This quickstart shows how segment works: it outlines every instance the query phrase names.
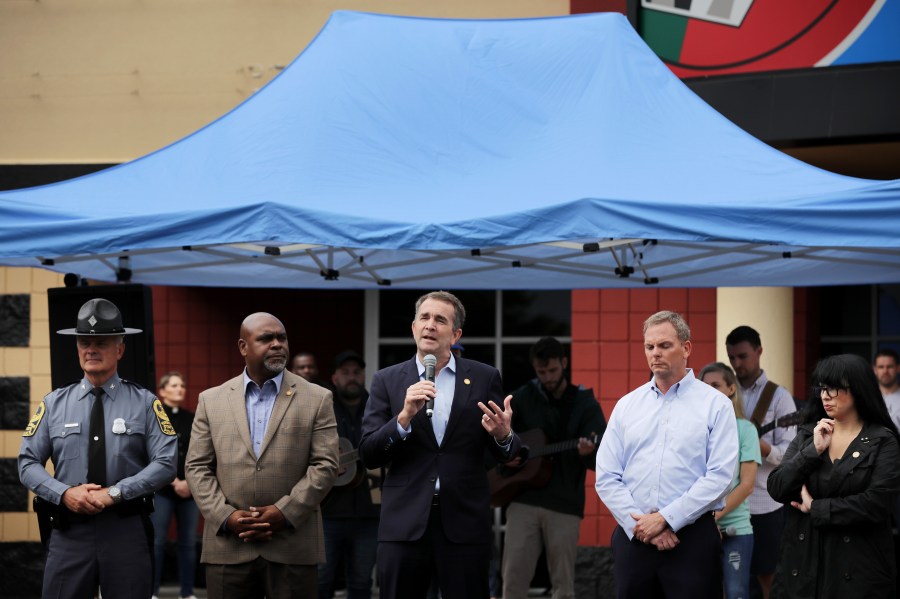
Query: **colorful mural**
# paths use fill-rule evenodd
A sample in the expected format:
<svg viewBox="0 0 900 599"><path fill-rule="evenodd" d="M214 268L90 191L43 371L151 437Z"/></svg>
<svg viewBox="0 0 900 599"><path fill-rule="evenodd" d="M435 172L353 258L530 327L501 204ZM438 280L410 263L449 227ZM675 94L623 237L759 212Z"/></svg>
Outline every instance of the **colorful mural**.
<svg viewBox="0 0 900 599"><path fill-rule="evenodd" d="M736 73L803 68L900 60L900 0L726 0L641 0L639 31L646 41L680 78Z"/></svg>

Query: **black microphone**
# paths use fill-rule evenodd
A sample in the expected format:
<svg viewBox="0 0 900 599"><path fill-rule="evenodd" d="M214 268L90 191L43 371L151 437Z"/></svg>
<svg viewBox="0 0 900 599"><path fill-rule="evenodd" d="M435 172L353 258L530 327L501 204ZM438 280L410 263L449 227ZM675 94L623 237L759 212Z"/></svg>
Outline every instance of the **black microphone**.
<svg viewBox="0 0 900 599"><path fill-rule="evenodd" d="M425 369L425 380L433 382L435 381L435 368L437 359L434 355L428 354L423 358L423 362ZM426 403L426 416L430 418L433 416L435 400L434 397L430 397Z"/></svg>

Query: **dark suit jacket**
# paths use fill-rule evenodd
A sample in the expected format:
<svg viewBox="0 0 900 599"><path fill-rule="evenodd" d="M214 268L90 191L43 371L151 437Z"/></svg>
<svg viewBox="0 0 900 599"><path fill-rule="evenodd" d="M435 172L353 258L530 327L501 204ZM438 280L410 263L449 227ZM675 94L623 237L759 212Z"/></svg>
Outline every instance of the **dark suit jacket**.
<svg viewBox="0 0 900 599"><path fill-rule="evenodd" d="M429 519L436 477L440 478L440 512L444 531L450 541L460 543L486 543L491 541L490 495L484 463L485 448L500 461L506 461L520 449L520 440L514 435L509 454L505 453L481 425L482 412L476 403L492 400L502 407L503 397L499 372L494 368L478 362L457 358L456 387L449 419L441 447L437 445L431 423L422 408L411 421L411 433L403 440L397 431L397 416L402 409L407 388L420 380L414 359L382 370L374 375L364 417L360 450L361 458L367 468L387 468L382 493L381 517L378 536L380 541L415 541L423 536Z"/></svg>

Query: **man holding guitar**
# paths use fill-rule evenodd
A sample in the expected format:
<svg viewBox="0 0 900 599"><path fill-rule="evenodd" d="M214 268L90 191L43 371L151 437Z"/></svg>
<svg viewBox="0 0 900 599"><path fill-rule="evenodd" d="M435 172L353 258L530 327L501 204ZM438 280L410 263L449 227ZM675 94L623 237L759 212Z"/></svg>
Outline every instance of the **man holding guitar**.
<svg viewBox="0 0 900 599"><path fill-rule="evenodd" d="M318 599L330 599L334 592L334 584L340 559L343 555L348 599L371 599L372 573L375 566L380 505L373 503L371 490L366 477L366 470L356 456L361 435L362 419L368 397L365 387L365 363L361 355L353 351L343 351L336 356L332 378L334 389L334 410L340 442L340 453L338 477L333 488L322 504L326 554L326 562L318 565Z"/></svg>
<svg viewBox="0 0 900 599"><path fill-rule="evenodd" d="M768 599L778 559L784 523L784 505L772 499L767 490L767 480L769 475L781 462L783 455L797 431L796 425L784 428L777 427L759 437L762 463L757 472L754 488L748 500L754 536L754 546L750 572L758 580L764 599ZM759 333L749 326L738 326L726 338L726 351L741 388L744 412L757 427L780 419L795 412L796 405L789 391L783 387L769 381L760 366L760 358L763 350Z"/></svg>
<svg viewBox="0 0 900 599"><path fill-rule="evenodd" d="M514 392L511 404L513 409L512 428L523 432L523 442L530 440L531 454L537 454L550 443L558 447L554 454L532 460L543 460L549 477L539 481L522 481L523 492L514 497L506 513L507 522L503 560L503 598L508 599L526 598L541 548L545 548L554 599L574 598L574 576L576 551L581 520L584 514L586 469L594 469L597 444L605 429L605 419L592 390L571 384L566 378L567 358L562 344L555 338L547 337L538 341L530 350L530 361L538 377ZM503 470L509 473L510 482L516 479L517 466L524 473L531 471L523 466L523 458L517 458Z"/></svg>

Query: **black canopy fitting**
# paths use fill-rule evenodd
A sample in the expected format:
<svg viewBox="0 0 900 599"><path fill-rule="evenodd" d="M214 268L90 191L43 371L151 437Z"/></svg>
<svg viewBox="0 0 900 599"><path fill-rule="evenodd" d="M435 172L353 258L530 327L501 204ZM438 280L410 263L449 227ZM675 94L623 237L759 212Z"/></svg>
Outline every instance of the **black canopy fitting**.
<svg viewBox="0 0 900 599"><path fill-rule="evenodd" d="M281 249L276 246L266 246L264 250L265 255L276 256L281 256Z"/></svg>
<svg viewBox="0 0 900 599"><path fill-rule="evenodd" d="M338 280L339 276L339 271L334 269L328 269L326 270L321 270L320 273L324 279L329 281Z"/></svg>
<svg viewBox="0 0 900 599"><path fill-rule="evenodd" d="M583 244L583 252L587 253L598 252L600 249L599 243L595 242L590 242L592 243L587 243Z"/></svg>

